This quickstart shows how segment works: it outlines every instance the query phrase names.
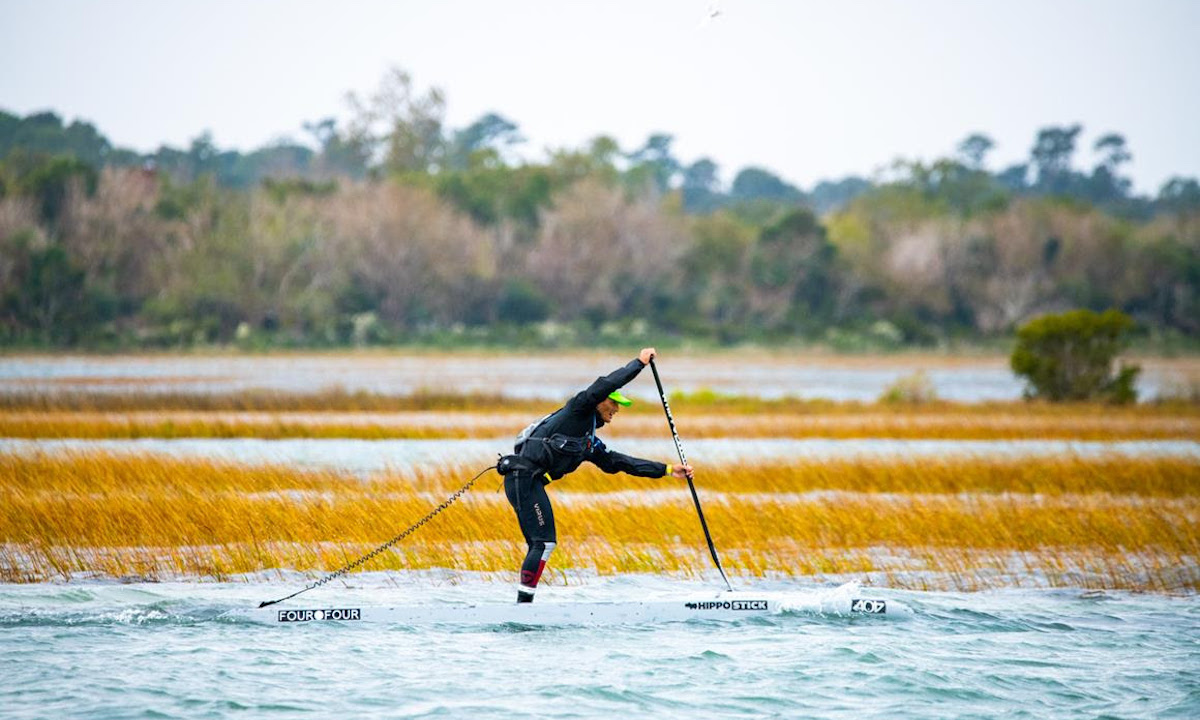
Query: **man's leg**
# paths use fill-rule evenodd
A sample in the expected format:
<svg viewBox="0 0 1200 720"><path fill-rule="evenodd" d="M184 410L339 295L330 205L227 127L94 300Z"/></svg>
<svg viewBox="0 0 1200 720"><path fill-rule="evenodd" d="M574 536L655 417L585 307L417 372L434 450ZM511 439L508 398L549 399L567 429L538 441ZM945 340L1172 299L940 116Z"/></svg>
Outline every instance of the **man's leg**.
<svg viewBox="0 0 1200 720"><path fill-rule="evenodd" d="M528 545L528 550L521 568L517 602L531 602L547 562L556 545L556 533L552 507L541 478L525 477L518 475L506 478L505 486L506 494L515 511L523 534Z"/></svg>
<svg viewBox="0 0 1200 720"><path fill-rule="evenodd" d="M552 542L536 541L531 543L521 569L520 578L520 585L518 589L518 602L532 602L538 584L547 562L557 543Z"/></svg>

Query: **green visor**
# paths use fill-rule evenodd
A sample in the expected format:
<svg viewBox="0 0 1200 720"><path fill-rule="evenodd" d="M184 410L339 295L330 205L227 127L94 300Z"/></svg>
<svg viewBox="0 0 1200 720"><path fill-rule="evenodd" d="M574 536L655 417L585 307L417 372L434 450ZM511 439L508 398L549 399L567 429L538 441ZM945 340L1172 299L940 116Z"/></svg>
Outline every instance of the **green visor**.
<svg viewBox="0 0 1200 720"><path fill-rule="evenodd" d="M607 396L621 406L630 406L633 401L626 397L618 391L614 391Z"/></svg>

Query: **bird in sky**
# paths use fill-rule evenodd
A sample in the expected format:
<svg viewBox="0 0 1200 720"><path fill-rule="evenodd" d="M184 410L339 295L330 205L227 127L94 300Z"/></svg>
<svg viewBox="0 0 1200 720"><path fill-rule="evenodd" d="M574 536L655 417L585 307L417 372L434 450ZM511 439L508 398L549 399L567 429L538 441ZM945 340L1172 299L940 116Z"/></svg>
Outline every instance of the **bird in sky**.
<svg viewBox="0 0 1200 720"><path fill-rule="evenodd" d="M698 27L702 27L706 26L716 19L721 13L720 4L719 0L710 0L707 6L706 12L700 21Z"/></svg>

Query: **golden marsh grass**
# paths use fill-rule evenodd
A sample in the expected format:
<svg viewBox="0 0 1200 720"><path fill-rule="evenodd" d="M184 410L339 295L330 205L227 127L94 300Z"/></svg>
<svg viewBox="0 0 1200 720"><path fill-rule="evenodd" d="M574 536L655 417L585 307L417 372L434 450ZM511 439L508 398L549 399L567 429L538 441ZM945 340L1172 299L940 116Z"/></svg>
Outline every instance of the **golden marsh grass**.
<svg viewBox="0 0 1200 720"><path fill-rule="evenodd" d="M697 481L726 570L741 576L856 575L898 587L971 589L1021 583L1169 591L1200 590L1200 463L1179 458L1010 459L958 459L939 462L845 461L780 465L725 465L706 468ZM475 473L460 467L362 478L335 472L90 453L0 458L0 578L20 583L93 573L108 576L227 578L236 574L293 568L313 573L330 572L399 533ZM576 571L704 574L711 565L685 486L677 481L611 477L589 470L552 486L561 542L552 564L560 582ZM524 552L510 511L491 473L457 504L364 569L439 568L492 572L513 570Z"/></svg>
<svg viewBox="0 0 1200 720"><path fill-rule="evenodd" d="M423 391L402 395L391 395L333 387L311 392L294 392L260 389L220 392L148 391L143 388L147 381L141 380L129 383L132 387L125 391L98 391L76 388L66 388L56 391L31 391L15 390L0 394L0 411L114 412L183 410L202 412L367 412L429 410L481 410L510 408L529 409L545 406L545 402L512 399L496 394Z"/></svg>
<svg viewBox="0 0 1200 720"><path fill-rule="evenodd" d="M1068 439L1096 441L1125 440L1188 439L1200 437L1200 414L1187 407L1118 408L1087 406L1042 411L1015 404L995 404L982 408L967 405L894 409L866 406L787 413L775 410L754 414L722 411L688 410L687 438L811 438L842 439L865 438L969 440ZM430 410L290 412L162 410L101 411L23 410L0 411L0 436L16 438L238 438L458 439L513 436L537 413L554 409L543 406L535 409ZM666 425L660 408L644 406L623 412L606 432L613 437L659 437Z"/></svg>

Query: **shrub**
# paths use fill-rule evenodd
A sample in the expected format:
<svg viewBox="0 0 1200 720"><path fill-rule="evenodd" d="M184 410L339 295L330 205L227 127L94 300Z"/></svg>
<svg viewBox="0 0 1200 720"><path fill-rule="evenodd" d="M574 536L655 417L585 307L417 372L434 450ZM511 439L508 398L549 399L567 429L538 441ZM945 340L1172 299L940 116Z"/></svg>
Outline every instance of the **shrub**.
<svg viewBox="0 0 1200 720"><path fill-rule="evenodd" d="M878 401L885 404L900 405L920 405L934 402L938 400L935 386L924 371L918 371L910 375L899 378L884 390Z"/></svg>
<svg viewBox="0 0 1200 720"><path fill-rule="evenodd" d="M1112 369L1114 357L1129 344L1125 335L1133 328L1132 318L1113 309L1099 314L1086 310L1076 310L1056 315L1047 315L1034 319L1018 330L1017 343L1010 360L1013 371L1028 380L1030 387L1026 391L1026 396L1044 398L1054 402L1102 399L1117 403L1128 403L1136 400L1135 380L1140 370L1139 366L1122 364L1114 376Z"/></svg>

